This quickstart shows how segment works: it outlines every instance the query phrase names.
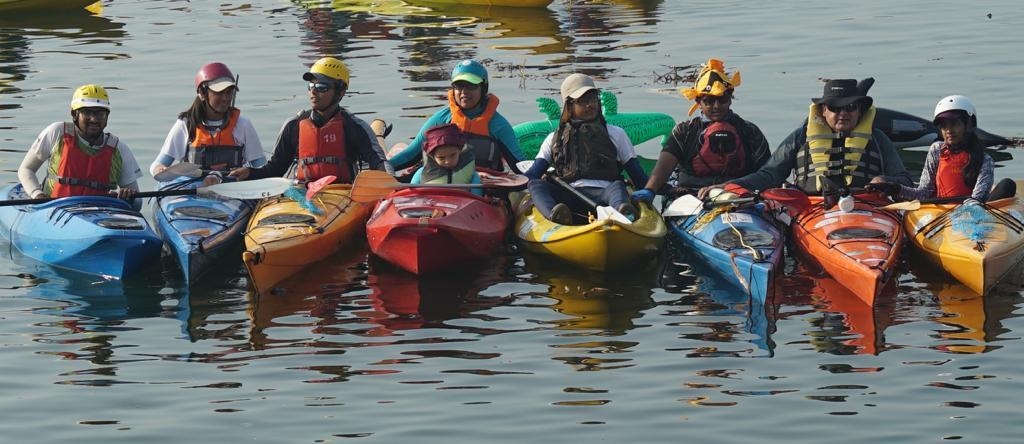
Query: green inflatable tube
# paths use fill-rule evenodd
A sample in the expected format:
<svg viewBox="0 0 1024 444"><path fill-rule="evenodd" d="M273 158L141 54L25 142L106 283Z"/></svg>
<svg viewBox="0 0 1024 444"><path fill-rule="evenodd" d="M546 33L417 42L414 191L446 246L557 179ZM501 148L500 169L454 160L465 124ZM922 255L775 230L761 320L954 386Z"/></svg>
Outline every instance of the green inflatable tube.
<svg viewBox="0 0 1024 444"><path fill-rule="evenodd" d="M662 144L667 139L675 125L674 119L667 114L650 112L642 113L618 113L618 106L617 99L613 93L606 91L601 91L601 101L604 116L608 123L623 128L634 145L648 141L658 136L662 136ZM535 158L545 137L557 129L561 112L560 106L555 100L541 97L536 99L540 111L547 116L547 120L533 121L517 124L513 128L522 152L530 159Z"/></svg>

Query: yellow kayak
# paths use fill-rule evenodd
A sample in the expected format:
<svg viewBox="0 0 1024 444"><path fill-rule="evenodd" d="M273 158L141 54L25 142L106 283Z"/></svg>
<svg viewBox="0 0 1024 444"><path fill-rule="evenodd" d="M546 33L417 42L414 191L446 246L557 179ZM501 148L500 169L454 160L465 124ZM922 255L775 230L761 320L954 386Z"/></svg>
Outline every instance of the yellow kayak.
<svg viewBox="0 0 1024 444"><path fill-rule="evenodd" d="M413 0L413 2L418 3L453 4L508 7L544 8L554 0Z"/></svg>
<svg viewBox="0 0 1024 444"><path fill-rule="evenodd" d="M645 264L639 260L655 256L663 246L667 229L661 216L654 208L647 204L640 205L640 218L631 224L625 224L612 220L595 220L585 225L561 225L546 219L535 207L528 193L513 193L513 204L516 209L515 230L520 243L526 250L539 254L552 256L571 264L595 271L613 271L628 267L633 269Z"/></svg>
<svg viewBox="0 0 1024 444"><path fill-rule="evenodd" d="M922 204L920 209L908 211L904 214L904 227L913 244L931 261L978 294L986 294L1010 272L1024 260L1024 205L1018 198L1014 197L986 203L982 206L970 206L955 204Z"/></svg>
<svg viewBox="0 0 1024 444"><path fill-rule="evenodd" d="M330 185L316 195L315 200L322 214L314 215L294 200L281 196L265 199L257 207L244 235L245 250L242 257L254 288L259 292L268 290L296 272L333 254L364 232L366 222L373 207L373 203L358 203L350 198L352 185Z"/></svg>
<svg viewBox="0 0 1024 444"><path fill-rule="evenodd" d="M61 10L74 8L75 9L84 8L95 3L99 4L99 0L0 0L0 11L5 12L34 12L59 13Z"/></svg>

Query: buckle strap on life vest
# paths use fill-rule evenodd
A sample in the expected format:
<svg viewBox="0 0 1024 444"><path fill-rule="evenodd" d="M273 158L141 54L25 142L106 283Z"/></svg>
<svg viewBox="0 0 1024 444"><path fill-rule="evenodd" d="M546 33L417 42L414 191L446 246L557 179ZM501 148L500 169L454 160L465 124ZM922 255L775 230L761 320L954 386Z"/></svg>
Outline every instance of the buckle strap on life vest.
<svg viewBox="0 0 1024 444"><path fill-rule="evenodd" d="M316 163L323 163L339 165L342 163L342 159L337 156L314 156L310 157L304 157L299 159L300 162L305 165L308 165Z"/></svg>
<svg viewBox="0 0 1024 444"><path fill-rule="evenodd" d="M108 183L106 183L81 179L68 177L58 176L56 180L58 183L66 185L84 186L99 190L112 190L116 188Z"/></svg>

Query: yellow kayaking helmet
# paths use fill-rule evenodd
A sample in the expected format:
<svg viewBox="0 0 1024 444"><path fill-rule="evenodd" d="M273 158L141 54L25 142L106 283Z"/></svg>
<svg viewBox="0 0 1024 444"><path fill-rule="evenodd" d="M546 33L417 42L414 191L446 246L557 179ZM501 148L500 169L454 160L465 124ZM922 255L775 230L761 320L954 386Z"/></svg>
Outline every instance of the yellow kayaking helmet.
<svg viewBox="0 0 1024 444"><path fill-rule="evenodd" d="M739 71L734 71L730 76L725 73L724 63L722 60L711 58L703 66L692 87L686 88L680 90L681 94L688 100L696 100L704 95L721 96L732 91L741 84L741 77ZM688 115L692 115L699 105L695 103L688 111Z"/></svg>
<svg viewBox="0 0 1024 444"><path fill-rule="evenodd" d="M340 60L332 57L323 57L315 62L307 73L303 73L303 79L307 81L314 81L329 82L334 81L342 83L342 88L348 88L350 76L348 67Z"/></svg>
<svg viewBox="0 0 1024 444"><path fill-rule="evenodd" d="M71 110L74 111L81 108L94 107L104 108L108 110L110 109L109 97L106 91L102 86L94 84L89 84L78 87L74 93L71 102Z"/></svg>

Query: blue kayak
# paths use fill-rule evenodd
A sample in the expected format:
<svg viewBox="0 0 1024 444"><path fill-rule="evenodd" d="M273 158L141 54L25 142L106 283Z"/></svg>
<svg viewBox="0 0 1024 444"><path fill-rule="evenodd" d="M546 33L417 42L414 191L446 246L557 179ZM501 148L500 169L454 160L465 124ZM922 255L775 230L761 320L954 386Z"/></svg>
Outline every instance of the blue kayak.
<svg viewBox="0 0 1024 444"><path fill-rule="evenodd" d="M726 281L749 294L755 301L763 303L771 294L773 287L773 279L778 272L784 253L784 235L764 203L750 203L737 207L725 205L708 208L693 216L667 218L671 239L683 248L685 254L702 262Z"/></svg>
<svg viewBox="0 0 1024 444"><path fill-rule="evenodd" d="M144 268L159 259L162 243L145 218L128 203L112 197L100 196L79 196L61 198L39 204L0 206L0 233L22 254L52 266L115 279L122 279ZM0 193L2 200L27 199L21 184L5 186Z"/></svg>
<svg viewBox="0 0 1024 444"><path fill-rule="evenodd" d="M187 285L195 281L222 258L236 260L240 257L242 234L252 214L255 204L251 201L202 195L160 197L155 200L153 214L157 232L164 241L167 248L180 266ZM164 184L160 190L191 189L202 185L201 179L185 179Z"/></svg>

